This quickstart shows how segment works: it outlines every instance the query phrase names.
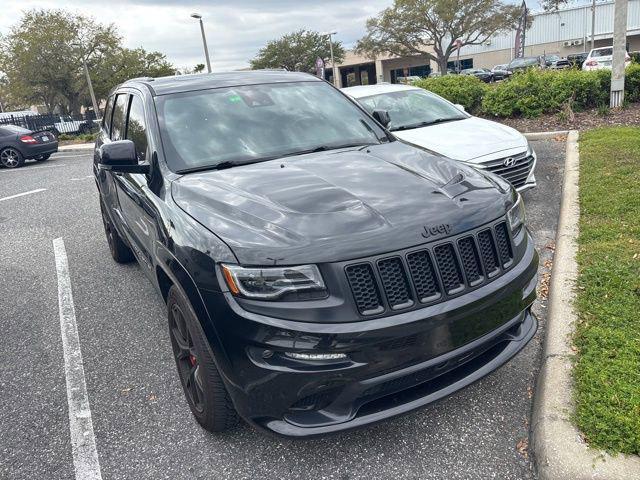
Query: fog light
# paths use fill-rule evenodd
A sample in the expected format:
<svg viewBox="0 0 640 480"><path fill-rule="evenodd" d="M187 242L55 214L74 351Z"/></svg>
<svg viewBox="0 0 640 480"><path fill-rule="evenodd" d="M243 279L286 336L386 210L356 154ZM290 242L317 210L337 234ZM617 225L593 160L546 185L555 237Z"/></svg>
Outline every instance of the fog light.
<svg viewBox="0 0 640 480"><path fill-rule="evenodd" d="M285 352L285 356L295 359L300 360L311 360L315 361L320 360L333 360L346 359L348 355L341 353L307 353L289 352Z"/></svg>

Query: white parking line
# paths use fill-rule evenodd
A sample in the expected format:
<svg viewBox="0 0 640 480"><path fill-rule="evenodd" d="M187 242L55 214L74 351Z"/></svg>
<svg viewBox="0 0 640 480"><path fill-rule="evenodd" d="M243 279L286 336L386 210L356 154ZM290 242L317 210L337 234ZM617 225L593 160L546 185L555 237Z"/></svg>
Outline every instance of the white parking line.
<svg viewBox="0 0 640 480"><path fill-rule="evenodd" d="M3 201L12 199L32 194L41 192L47 190L42 188L43 189L37 189L21 193L6 197L0 198L0 202Z"/></svg>
<svg viewBox="0 0 640 480"><path fill-rule="evenodd" d="M70 432L76 480L101 480L101 473L93 428L92 417L86 387L82 357L76 321L67 256L62 237L53 240L58 285L59 314L64 358Z"/></svg>
<svg viewBox="0 0 640 480"><path fill-rule="evenodd" d="M0 174L4 173L17 172L27 172L38 169L51 168L55 168L59 167L66 166L66 164L56 164L54 165L38 166L32 167L28 167L9 169L4 169L0 170Z"/></svg>

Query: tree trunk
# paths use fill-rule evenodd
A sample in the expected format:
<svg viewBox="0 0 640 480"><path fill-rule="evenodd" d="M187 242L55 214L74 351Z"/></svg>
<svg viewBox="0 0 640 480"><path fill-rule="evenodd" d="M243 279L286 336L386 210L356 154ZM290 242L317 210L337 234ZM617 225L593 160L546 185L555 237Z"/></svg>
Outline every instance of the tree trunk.
<svg viewBox="0 0 640 480"><path fill-rule="evenodd" d="M447 74L447 69L448 57L446 56L439 56L437 61L439 69L443 76Z"/></svg>

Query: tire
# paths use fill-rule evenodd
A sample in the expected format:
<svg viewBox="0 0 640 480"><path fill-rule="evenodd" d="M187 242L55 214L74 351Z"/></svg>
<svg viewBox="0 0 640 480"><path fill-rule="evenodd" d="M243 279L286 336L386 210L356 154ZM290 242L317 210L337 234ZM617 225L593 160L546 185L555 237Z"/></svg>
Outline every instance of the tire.
<svg viewBox="0 0 640 480"><path fill-rule="evenodd" d="M122 239L108 217L102 200L101 198L100 205L104 229L112 258L118 263L124 264L132 262L135 258L132 251Z"/></svg>
<svg viewBox="0 0 640 480"><path fill-rule="evenodd" d="M12 147L8 147L0 151L0 165L1 165L7 168L17 168L22 166L25 162L24 158L20 151Z"/></svg>
<svg viewBox="0 0 640 480"><path fill-rule="evenodd" d="M167 299L168 319L171 342L177 369L184 393L191 411L197 422L206 430L210 432L220 432L228 430L237 424L238 416L208 347L197 318L189 302L176 286L172 286L169 291Z"/></svg>
<svg viewBox="0 0 640 480"><path fill-rule="evenodd" d="M35 160L40 162L41 161L45 161L49 159L51 155L52 154L43 154L45 155L40 155L36 157L35 156Z"/></svg>

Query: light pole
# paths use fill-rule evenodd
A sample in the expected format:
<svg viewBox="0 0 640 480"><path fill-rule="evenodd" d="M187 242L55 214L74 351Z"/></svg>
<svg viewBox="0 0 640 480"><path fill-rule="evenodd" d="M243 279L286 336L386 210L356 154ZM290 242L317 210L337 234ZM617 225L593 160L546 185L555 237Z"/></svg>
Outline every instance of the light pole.
<svg viewBox="0 0 640 480"><path fill-rule="evenodd" d="M97 103L92 84L88 68L85 58L83 56L83 65L87 81L90 94L95 115L97 120L100 120L100 113L98 108Z"/></svg>
<svg viewBox="0 0 640 480"><path fill-rule="evenodd" d="M610 107L615 108L622 107L624 98L625 71L626 51L627 18L628 0L615 0L614 11L614 22L612 62L611 92L610 99Z"/></svg>
<svg viewBox="0 0 640 480"><path fill-rule="evenodd" d="M338 70L335 64L334 57L333 48L332 35L338 34L337 33L337 31L333 31L329 32L326 32L321 35L323 35L328 37L329 41L331 61L332 66L333 78L333 82L334 86L338 87L337 79L338 71Z"/></svg>
<svg viewBox="0 0 640 480"><path fill-rule="evenodd" d="M591 49L595 48L594 43L595 45L595 28L596 8L596 0L593 0L591 9L592 9L591 40Z"/></svg>
<svg viewBox="0 0 640 480"><path fill-rule="evenodd" d="M211 73L211 66L208 48L205 33L202 19L202 15L195 13L191 13L191 17L199 20L201 30L202 38L204 49L205 54L208 73Z"/></svg>
<svg viewBox="0 0 640 480"><path fill-rule="evenodd" d="M100 120L100 111L99 111L94 91L86 60L86 56L84 47L80 43L75 43L71 45L79 48L82 50L82 59L83 67L86 78L89 91L91 98L95 116L97 120Z"/></svg>

